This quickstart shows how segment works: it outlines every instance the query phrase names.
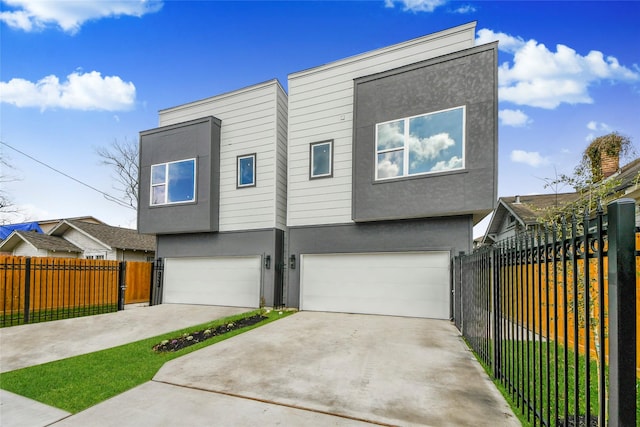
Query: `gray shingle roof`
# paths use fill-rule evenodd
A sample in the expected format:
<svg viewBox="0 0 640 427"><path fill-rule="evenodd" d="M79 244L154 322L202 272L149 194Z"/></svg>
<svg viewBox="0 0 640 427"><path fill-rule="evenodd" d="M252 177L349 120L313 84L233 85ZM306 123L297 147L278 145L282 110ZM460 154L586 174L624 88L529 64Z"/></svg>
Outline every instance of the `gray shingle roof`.
<svg viewBox="0 0 640 427"><path fill-rule="evenodd" d="M17 234L26 241L38 249L60 252L74 252L79 253L83 251L80 248L60 237L40 233L33 231L17 231L16 234Z"/></svg>
<svg viewBox="0 0 640 427"><path fill-rule="evenodd" d="M505 197L498 199L509 207L526 225L535 224L539 218L543 216L548 208L564 206L578 199L581 195L575 193L562 193L552 194L532 195ZM519 204L516 199L516 198L519 198Z"/></svg>
<svg viewBox="0 0 640 427"><path fill-rule="evenodd" d="M151 251L155 251L156 241L155 236L151 235L140 234L137 230L111 226L103 224L95 224L81 221L69 220L67 222L78 229L83 231L113 248L122 249Z"/></svg>

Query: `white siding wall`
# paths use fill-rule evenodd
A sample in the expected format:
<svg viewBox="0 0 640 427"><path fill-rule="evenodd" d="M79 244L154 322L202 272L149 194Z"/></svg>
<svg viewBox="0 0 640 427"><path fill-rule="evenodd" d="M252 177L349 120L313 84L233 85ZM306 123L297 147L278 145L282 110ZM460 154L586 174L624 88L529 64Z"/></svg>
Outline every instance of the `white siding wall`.
<svg viewBox="0 0 640 427"><path fill-rule="evenodd" d="M47 255L47 250L39 250L31 245L27 243L19 243L13 251L13 256L25 256L46 257Z"/></svg>
<svg viewBox="0 0 640 427"><path fill-rule="evenodd" d="M276 79L265 83L166 110L160 112L160 127L208 116L213 116L221 120L220 173L220 196L219 231L226 231L259 229L276 227L278 214L284 214L277 211L278 202L283 204L283 199L277 197L278 168L283 166L277 162L278 150L278 141L281 137L279 127L283 126L281 115L286 116L286 97ZM237 156L256 153L256 187L236 189L236 166Z"/></svg>
<svg viewBox="0 0 640 427"><path fill-rule="evenodd" d="M289 111L288 190L287 225L294 226L351 222L352 212L351 202L352 182L352 153L354 79L403 66L472 47L475 39L475 22L427 36L290 75L288 80L289 94ZM309 180L309 143L334 139L333 178Z"/></svg>
<svg viewBox="0 0 640 427"><path fill-rule="evenodd" d="M63 238L83 250L82 258L84 258L88 255L103 255L105 260L116 260L116 253L85 234L70 227L69 230L64 234Z"/></svg>

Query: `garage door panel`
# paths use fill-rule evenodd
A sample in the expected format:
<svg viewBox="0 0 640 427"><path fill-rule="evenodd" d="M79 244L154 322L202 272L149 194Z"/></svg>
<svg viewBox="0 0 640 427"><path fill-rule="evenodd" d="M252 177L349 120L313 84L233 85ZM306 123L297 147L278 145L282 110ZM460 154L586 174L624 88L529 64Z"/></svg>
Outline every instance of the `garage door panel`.
<svg viewBox="0 0 640 427"><path fill-rule="evenodd" d="M449 318L449 300L450 296L449 273L449 252L410 252L403 253L327 254L303 254L301 264L301 309L310 310L395 315L418 317Z"/></svg>
<svg viewBox="0 0 640 427"><path fill-rule="evenodd" d="M167 303L200 304L247 307L257 307L259 303L261 264L261 258L257 256L246 257L182 258L165 258L164 285L164 292L163 301Z"/></svg>

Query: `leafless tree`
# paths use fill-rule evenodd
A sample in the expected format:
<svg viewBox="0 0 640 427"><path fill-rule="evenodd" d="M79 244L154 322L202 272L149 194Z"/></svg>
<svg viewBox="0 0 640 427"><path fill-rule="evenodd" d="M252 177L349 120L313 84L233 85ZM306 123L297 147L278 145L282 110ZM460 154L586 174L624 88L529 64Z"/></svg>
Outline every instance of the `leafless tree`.
<svg viewBox="0 0 640 427"><path fill-rule="evenodd" d="M125 139L123 143L116 140L107 147L100 147L96 148L96 152L101 159L101 164L111 167L114 174L113 177L117 183L112 187L121 193L121 200L133 208L137 210L138 188L138 166L139 156L138 143Z"/></svg>
<svg viewBox="0 0 640 427"><path fill-rule="evenodd" d="M13 199L6 189L6 183L18 180L17 177L9 173L9 171L14 169L5 154L0 149L0 225L12 222L21 212L19 208L14 203Z"/></svg>

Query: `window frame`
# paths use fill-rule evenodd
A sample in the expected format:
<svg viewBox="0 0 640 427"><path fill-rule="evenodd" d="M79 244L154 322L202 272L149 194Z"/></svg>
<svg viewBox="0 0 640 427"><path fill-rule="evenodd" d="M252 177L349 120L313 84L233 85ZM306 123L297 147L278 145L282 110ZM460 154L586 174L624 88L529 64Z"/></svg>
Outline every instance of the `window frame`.
<svg viewBox="0 0 640 427"><path fill-rule="evenodd" d="M250 153L252 154L238 155L236 161L236 189L245 188L257 187L257 153ZM250 184L241 184L241 169L240 164L241 160L248 158L252 158L253 160L252 174L253 180Z"/></svg>
<svg viewBox="0 0 640 427"><path fill-rule="evenodd" d="M150 186L149 203L150 207L195 203L197 199L196 193L197 185L197 158L187 158L179 160L153 164L150 169ZM190 200L184 200L172 202L167 201L169 193L168 189L169 185L169 165L184 162L193 162L193 198ZM154 184L153 179L153 173L154 167L158 167L163 165L165 169L164 183L160 183ZM160 203L154 203L154 187L165 186L164 198L164 202Z"/></svg>
<svg viewBox="0 0 640 427"><path fill-rule="evenodd" d="M378 182L392 180L404 179L421 176L464 171L466 164L465 148L466 144L466 105L461 105L455 107L434 111L428 113L389 120L384 122L376 123L374 131L375 135L374 148L374 181ZM409 137L411 132L410 123L412 119L429 116L458 109L462 110L461 137L461 167L452 169L447 169L414 173L409 173L409 158L410 154L409 143ZM378 127L395 122L402 122L404 127L403 132L403 146L388 148L378 150L379 134ZM379 169L378 164L380 154L390 153L402 151L403 165L403 172L401 175L389 177L379 177L378 174Z"/></svg>
<svg viewBox="0 0 640 427"><path fill-rule="evenodd" d="M333 177L333 153L334 155L333 144L334 140L333 139L327 140L316 142L310 144L309 165L309 180L329 178ZM328 173L313 175L314 166L314 147L328 144L329 148L329 171Z"/></svg>

